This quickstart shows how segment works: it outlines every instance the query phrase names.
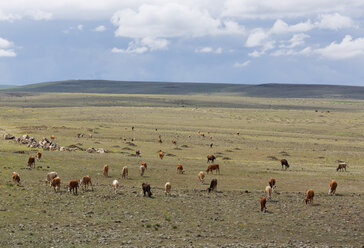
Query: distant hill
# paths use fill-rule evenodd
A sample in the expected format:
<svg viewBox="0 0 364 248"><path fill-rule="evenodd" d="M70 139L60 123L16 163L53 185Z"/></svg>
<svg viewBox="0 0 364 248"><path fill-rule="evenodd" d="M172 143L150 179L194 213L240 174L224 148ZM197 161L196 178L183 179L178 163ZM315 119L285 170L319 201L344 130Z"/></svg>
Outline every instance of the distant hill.
<svg viewBox="0 0 364 248"><path fill-rule="evenodd" d="M15 86L11 85L1 85L0 83L0 90L3 89L11 88Z"/></svg>
<svg viewBox="0 0 364 248"><path fill-rule="evenodd" d="M257 85L237 84L205 83L187 83L165 82L145 82L123 81L91 80L71 80L67 81L61 81L33 84L2 90L4 92L23 92L27 93L36 92L52 92L75 93L95 93L130 94L206 94L235 95L255 97L265 97L270 98L274 97L289 98L335 98L358 99L364 99L364 87L350 86L324 85L278 84L265 84Z"/></svg>

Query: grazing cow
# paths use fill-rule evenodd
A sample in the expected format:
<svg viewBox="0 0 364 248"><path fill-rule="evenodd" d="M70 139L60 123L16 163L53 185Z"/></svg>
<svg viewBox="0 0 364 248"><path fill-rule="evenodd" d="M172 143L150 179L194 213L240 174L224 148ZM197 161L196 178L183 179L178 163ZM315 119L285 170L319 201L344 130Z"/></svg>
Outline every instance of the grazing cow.
<svg viewBox="0 0 364 248"><path fill-rule="evenodd" d="M55 140L55 136L54 135L50 135L52 136L50 137L53 142Z"/></svg>
<svg viewBox="0 0 364 248"><path fill-rule="evenodd" d="M122 178L128 179L128 167L126 166L124 166L122 170Z"/></svg>
<svg viewBox="0 0 364 248"><path fill-rule="evenodd" d="M329 195L332 194L330 195L335 195L337 186L337 182L335 180L331 180L330 182Z"/></svg>
<svg viewBox="0 0 364 248"><path fill-rule="evenodd" d="M240 133L239 132L236 133L239 137Z"/></svg>
<svg viewBox="0 0 364 248"><path fill-rule="evenodd" d="M158 138L158 142L160 143L164 143L163 142L161 138Z"/></svg>
<svg viewBox="0 0 364 248"><path fill-rule="evenodd" d="M314 191L311 189L306 192L306 196L305 203L308 204L306 203L311 203L311 204L313 203Z"/></svg>
<svg viewBox="0 0 364 248"><path fill-rule="evenodd" d="M269 186L266 186L265 191L268 199L270 199L272 194L272 190L271 186L267 185Z"/></svg>
<svg viewBox="0 0 364 248"><path fill-rule="evenodd" d="M341 163L340 162L336 170L339 171L340 170L341 171L345 170L346 171L347 164L344 162Z"/></svg>
<svg viewBox="0 0 364 248"><path fill-rule="evenodd" d="M53 179L57 177L57 172L49 172L46 177L45 183L50 185L51 187L51 183Z"/></svg>
<svg viewBox="0 0 364 248"><path fill-rule="evenodd" d="M207 158L207 163L210 161L213 163L216 158L214 155L208 155Z"/></svg>
<svg viewBox="0 0 364 248"><path fill-rule="evenodd" d="M261 197L260 202L261 210L262 212L266 212L267 208L266 207L266 201L267 201L266 197L262 196L264 197Z"/></svg>
<svg viewBox="0 0 364 248"><path fill-rule="evenodd" d="M51 185L54 189L55 193L56 192L60 190L61 178L57 177L53 179L50 184L51 184Z"/></svg>
<svg viewBox="0 0 364 248"><path fill-rule="evenodd" d="M146 170L147 168L147 163L143 161L142 160L141 165L145 167Z"/></svg>
<svg viewBox="0 0 364 248"><path fill-rule="evenodd" d="M142 183L143 196L144 195L145 197L147 192L148 193L148 197L151 197L152 195L150 184L146 183Z"/></svg>
<svg viewBox="0 0 364 248"><path fill-rule="evenodd" d="M160 151L162 152L159 152L159 156L161 160L162 160L164 156L164 152Z"/></svg>
<svg viewBox="0 0 364 248"><path fill-rule="evenodd" d="M36 158L39 162L40 158L41 160L42 154L41 152L37 152L36 154Z"/></svg>
<svg viewBox="0 0 364 248"><path fill-rule="evenodd" d="M141 151L140 150L136 150L136 157L140 157L141 153Z"/></svg>
<svg viewBox="0 0 364 248"><path fill-rule="evenodd" d="M140 175L141 176L143 176L145 171L146 167L145 168L142 164L139 169Z"/></svg>
<svg viewBox="0 0 364 248"><path fill-rule="evenodd" d="M133 132L135 127L133 125L131 128Z"/></svg>
<svg viewBox="0 0 364 248"><path fill-rule="evenodd" d="M108 177L109 166L108 165L104 165L103 170L103 175L107 177Z"/></svg>
<svg viewBox="0 0 364 248"><path fill-rule="evenodd" d="M73 194L77 194L77 190L79 186L79 181L77 180L71 180L68 186L68 192L71 192L72 189Z"/></svg>
<svg viewBox="0 0 364 248"><path fill-rule="evenodd" d="M170 195L171 186L170 182L167 182L165 185L165 195Z"/></svg>
<svg viewBox="0 0 364 248"><path fill-rule="evenodd" d="M208 166L207 171L206 169L207 175L210 171L213 175L213 170L216 170L220 175L219 164L212 164Z"/></svg>
<svg viewBox="0 0 364 248"><path fill-rule="evenodd" d="M286 170L288 167L289 169L289 165L287 160L286 159L282 159L281 162L282 170L284 165Z"/></svg>
<svg viewBox="0 0 364 248"><path fill-rule="evenodd" d="M184 173L183 168L184 167L180 164L178 164L177 167L177 173L179 174L183 174Z"/></svg>
<svg viewBox="0 0 364 248"><path fill-rule="evenodd" d="M209 194L210 192L215 190L217 187L217 179L212 179L210 185L210 186L208 189Z"/></svg>
<svg viewBox="0 0 364 248"><path fill-rule="evenodd" d="M200 133L201 138L202 137L205 137L205 134L204 133Z"/></svg>
<svg viewBox="0 0 364 248"><path fill-rule="evenodd" d="M113 186L115 194L116 194L118 189L119 189L120 186L118 180L113 180L112 186Z"/></svg>
<svg viewBox="0 0 364 248"><path fill-rule="evenodd" d="M88 136L91 140L93 136L91 133L90 134L89 132Z"/></svg>
<svg viewBox="0 0 364 248"><path fill-rule="evenodd" d="M14 182L16 182L19 187L20 184L20 177L18 173L17 172L13 172L12 174L12 178Z"/></svg>
<svg viewBox="0 0 364 248"><path fill-rule="evenodd" d="M172 140L172 143L176 145L177 143L177 141L176 140Z"/></svg>
<svg viewBox="0 0 364 248"><path fill-rule="evenodd" d="M32 164L35 169L35 160L34 156L30 156L32 157L29 157L27 165L28 167L32 168Z"/></svg>
<svg viewBox="0 0 364 248"><path fill-rule="evenodd" d="M204 183L205 173L202 171L201 170L198 174L198 178L202 184Z"/></svg>
<svg viewBox="0 0 364 248"><path fill-rule="evenodd" d="M93 186L91 181L91 177L89 176L85 176L81 179L80 180L81 189L83 185L84 188L82 189L87 190L88 186L90 185L93 191Z"/></svg>
<svg viewBox="0 0 364 248"><path fill-rule="evenodd" d="M271 190L274 191L276 187L276 180L274 178L270 178L269 183L268 181L269 186L273 189Z"/></svg>
<svg viewBox="0 0 364 248"><path fill-rule="evenodd" d="M214 147L213 146L213 143L210 143L210 148Z"/></svg>

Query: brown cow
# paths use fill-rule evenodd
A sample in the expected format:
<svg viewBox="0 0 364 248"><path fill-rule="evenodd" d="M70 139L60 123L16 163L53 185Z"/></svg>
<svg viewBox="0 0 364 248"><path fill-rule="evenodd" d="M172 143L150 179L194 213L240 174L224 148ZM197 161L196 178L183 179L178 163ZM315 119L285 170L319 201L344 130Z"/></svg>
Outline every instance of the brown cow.
<svg viewBox="0 0 364 248"><path fill-rule="evenodd" d="M143 176L145 172L146 168L146 166L145 168L142 164L139 169L140 175L141 176Z"/></svg>
<svg viewBox="0 0 364 248"><path fill-rule="evenodd" d="M330 195L335 195L337 186L337 182L335 180L331 180L330 182L329 195L332 194Z"/></svg>
<svg viewBox="0 0 364 248"><path fill-rule="evenodd" d="M52 136L50 137L53 142L55 140L55 136L54 135L50 135Z"/></svg>
<svg viewBox="0 0 364 248"><path fill-rule="evenodd" d="M12 174L12 178L14 182L16 182L19 187L20 184L20 177L18 173L17 172L13 172Z"/></svg>
<svg viewBox="0 0 364 248"><path fill-rule="evenodd" d="M72 189L73 194L77 194L77 190L79 186L79 181L77 180L71 180L68 186L68 192L71 192Z"/></svg>
<svg viewBox="0 0 364 248"><path fill-rule="evenodd" d="M94 136L90 133L89 132L88 136L90 139Z"/></svg>
<svg viewBox="0 0 364 248"><path fill-rule="evenodd" d="M171 186L170 182L167 182L165 185L165 195L170 195Z"/></svg>
<svg viewBox="0 0 364 248"><path fill-rule="evenodd" d="M339 171L340 170L341 171L345 170L346 171L347 164L344 162L341 163L340 162L336 170Z"/></svg>
<svg viewBox="0 0 364 248"><path fill-rule="evenodd" d="M285 159L283 159L281 160L282 170L284 165L286 170L288 167L289 169L289 165L287 160Z"/></svg>
<svg viewBox="0 0 364 248"><path fill-rule="evenodd" d="M184 173L183 168L184 167L180 164L178 164L177 167L177 173L179 174L183 174Z"/></svg>
<svg viewBox="0 0 364 248"><path fill-rule="evenodd" d="M54 189L55 193L56 192L60 189L61 179L62 178L57 177L55 178L51 181L51 185Z"/></svg>
<svg viewBox="0 0 364 248"><path fill-rule="evenodd" d="M207 163L210 161L213 163L216 158L214 155L208 155L207 158Z"/></svg>
<svg viewBox="0 0 364 248"><path fill-rule="evenodd" d="M30 156L32 157L29 157L27 165L28 167L32 168L32 164L35 169L35 160L34 156Z"/></svg>
<svg viewBox="0 0 364 248"><path fill-rule="evenodd" d="M91 181L91 177L89 176L84 176L80 181L81 189L83 185L84 186L84 190L87 190L88 186L90 185L93 191L93 186Z"/></svg>
<svg viewBox="0 0 364 248"><path fill-rule="evenodd" d="M42 153L41 152L37 152L36 155L37 160L39 161L41 159L42 155Z"/></svg>
<svg viewBox="0 0 364 248"><path fill-rule="evenodd" d="M311 204L313 203L314 191L311 189L306 192L306 196L305 203L308 204L306 203L311 203Z"/></svg>
<svg viewBox="0 0 364 248"><path fill-rule="evenodd" d="M145 167L146 170L147 168L147 163L143 161L142 160L141 165Z"/></svg>
<svg viewBox="0 0 364 248"><path fill-rule="evenodd" d="M212 164L208 166L207 171L206 169L207 175L210 171L213 175L213 170L216 170L220 175L219 164Z"/></svg>
<svg viewBox="0 0 364 248"><path fill-rule="evenodd" d="M136 150L136 157L140 157L141 153L141 151L140 150Z"/></svg>
<svg viewBox="0 0 364 248"><path fill-rule="evenodd" d="M266 212L267 208L266 207L266 200L267 202L266 197L261 197L260 202L261 210L262 212Z"/></svg>
<svg viewBox="0 0 364 248"><path fill-rule="evenodd" d="M177 141L176 140L172 140L172 143L176 145L177 143Z"/></svg>
<svg viewBox="0 0 364 248"><path fill-rule="evenodd" d="M164 152L160 151L162 152L159 152L159 156L161 160L162 160L164 156Z"/></svg>
<svg viewBox="0 0 364 248"><path fill-rule="evenodd" d="M109 166L108 165L104 165L103 170L103 175L107 177L108 177Z"/></svg>
<svg viewBox="0 0 364 248"><path fill-rule="evenodd" d="M149 198L150 196L151 198L152 194L150 184L146 183L142 183L143 196L144 195L145 197L147 192Z"/></svg>
<svg viewBox="0 0 364 248"><path fill-rule="evenodd" d="M198 178L202 184L204 183L205 173L202 171L201 170L198 174Z"/></svg>
<svg viewBox="0 0 364 248"><path fill-rule="evenodd" d="M274 178L270 178L269 183L268 181L269 186L272 188L273 192L276 187L276 180Z"/></svg>
<svg viewBox="0 0 364 248"><path fill-rule="evenodd" d="M124 166L122 170L122 178L124 178L128 179L128 167L126 166Z"/></svg>

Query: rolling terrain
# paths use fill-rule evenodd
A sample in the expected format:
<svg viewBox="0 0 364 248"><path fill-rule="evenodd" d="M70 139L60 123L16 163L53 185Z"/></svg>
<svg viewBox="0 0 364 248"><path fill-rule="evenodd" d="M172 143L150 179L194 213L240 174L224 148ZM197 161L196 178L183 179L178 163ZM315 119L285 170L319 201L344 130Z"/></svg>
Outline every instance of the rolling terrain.
<svg viewBox="0 0 364 248"><path fill-rule="evenodd" d="M55 142L62 146L83 148L74 152L47 151L28 147L10 140L0 140L0 247L248 247L362 247L364 226L364 179L364 101L356 99L266 98L196 94L192 95L56 93L35 92L0 92L0 134L9 133L18 137L27 134L36 138L55 136ZM95 191L79 189L78 195L68 194L66 185L69 181L86 175L91 175ZM222 174L207 175L204 185L199 182L196 174L207 169L206 158L207 154L215 154ZM277 189L267 204L268 213L260 212L259 200L270 177L277 179ZM62 180L61 192L57 193L43 182L49 171L56 171ZM42 161L36 161L36 169L27 169L26 162L30 155L34 155L38 151L43 153ZM141 182L151 183L153 198L142 197ZM314 205L304 204L305 192L311 188L315 191ZM331 178L338 182L337 195L327 195ZM217 192L207 193L208 184L215 177L218 181ZM88 153L84 150L91 147L107 149L107 154ZM20 173L22 185L18 186L10 179L13 171ZM336 172L338 161L345 161L349 164L346 172ZM138 173L141 160L147 162L148 168L143 178ZM118 179L122 187L116 195L110 185L114 179ZM163 187L168 180L172 185L172 196L165 196ZM279 160L286 157L291 166L288 170L282 170ZM129 166L129 179L121 179L122 166ZM101 175L104 164L110 165L109 178ZM178 162L184 166L185 174L177 174L176 169ZM161 149L166 156L161 160L157 155ZM141 158L135 156L136 148L141 150ZM158 143L158 134L162 137L163 143ZM80 132L84 137L78 138Z"/></svg>

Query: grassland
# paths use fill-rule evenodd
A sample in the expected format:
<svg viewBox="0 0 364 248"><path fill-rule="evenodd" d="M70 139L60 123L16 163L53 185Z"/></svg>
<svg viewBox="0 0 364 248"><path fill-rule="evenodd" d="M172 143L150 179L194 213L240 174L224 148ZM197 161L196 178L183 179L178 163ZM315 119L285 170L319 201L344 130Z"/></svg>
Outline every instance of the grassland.
<svg viewBox="0 0 364 248"><path fill-rule="evenodd" d="M0 132L18 136L28 134L38 139L55 135L57 144L64 146L77 145L86 149L90 147L103 148L111 152L103 154L90 154L83 151L72 152L42 151L43 159L35 164L42 169L26 170L26 159L38 151L11 141L0 139L0 247L132 247L136 246L155 247L188 247L288 247L307 246L362 247L364 227L363 197L364 181L364 100L256 98L212 95L130 95L53 93L49 94L27 93L0 93ZM197 173L207 168L206 159L207 154L215 154L221 167L221 175L208 175L206 182L218 178L218 192L207 195L206 190L209 185L198 182ZM91 175L95 191L80 191L78 195L68 194L65 183L73 179L79 179L85 175ZM277 192L267 204L268 213L260 213L259 200L270 177L277 178ZM56 171L62 179L62 192L57 194L43 183L48 171ZM154 196L152 199L141 197L141 182L150 182ZM306 206L303 202L305 191L310 188L315 190L314 206ZM330 179L336 179L339 185L336 196L327 196ZM347 161L349 171L340 173L335 171L338 160ZM145 177L138 176L138 167L142 160L149 164ZM20 172L22 187L15 186L11 179L12 171ZM117 195L112 192L111 181L117 178L123 186ZM163 186L168 180L172 185L172 196L164 197ZM281 170L279 160L284 157L292 164L288 171ZM121 180L121 170L126 164L129 168L129 180ZM106 178L101 174L104 163L110 165L110 177ZM185 174L178 175L175 168L179 162L184 166ZM91 133L93 138L76 138L77 133ZM159 149L167 154L162 161L158 156ZM142 151L141 159L134 156L136 148ZM198 134L198 129L206 135L205 139ZM164 143L157 143L159 133ZM172 144L171 139L177 139L177 145ZM127 143L134 139L134 146Z"/></svg>

